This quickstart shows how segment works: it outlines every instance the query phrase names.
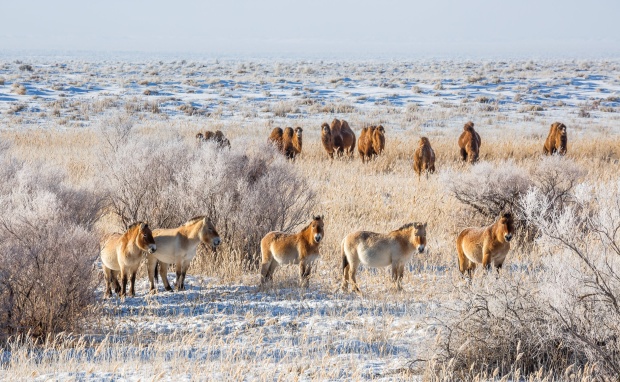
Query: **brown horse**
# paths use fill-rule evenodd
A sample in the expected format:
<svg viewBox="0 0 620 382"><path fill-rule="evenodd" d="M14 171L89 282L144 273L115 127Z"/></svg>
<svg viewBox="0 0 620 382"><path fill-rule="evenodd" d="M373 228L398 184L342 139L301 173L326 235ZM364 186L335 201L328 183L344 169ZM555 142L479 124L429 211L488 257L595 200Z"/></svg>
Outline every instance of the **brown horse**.
<svg viewBox="0 0 620 382"><path fill-rule="evenodd" d="M460 149L460 154L463 161L467 161L470 163L474 163L478 160L479 156L479 152L481 144L481 140L480 136L474 129L474 123L470 121L464 125L464 130L460 136L458 142Z"/></svg>
<svg viewBox="0 0 620 382"><path fill-rule="evenodd" d="M324 237L324 224L322 216L315 216L309 224L299 232L295 234L289 234L277 231L273 231L266 234L261 241L261 253L262 257L261 268L261 285L272 280L274 272L279 265L292 264L299 264L299 269L300 285L304 287L308 287L313 262L319 257L319 252L318 248L320 243Z"/></svg>
<svg viewBox="0 0 620 382"><path fill-rule="evenodd" d="M419 180L423 171L426 175L427 180L429 175L427 174L435 172L435 154L433 150L427 137L422 137L419 142L419 146L414 153L414 162L413 166L414 170L418 176Z"/></svg>
<svg viewBox="0 0 620 382"><path fill-rule="evenodd" d="M544 145L543 149L544 155L552 155L556 153L556 152L560 155L565 155L567 151L567 137L566 126L562 123L556 122L551 125L549 133Z"/></svg>
<svg viewBox="0 0 620 382"><path fill-rule="evenodd" d="M102 262L102 268L105 276L106 288L104 296L106 298L110 297L111 293L111 287L114 286L115 292L122 297L126 296L128 279L130 282L130 295L135 297L135 280L137 271L146 252L151 254L155 252L157 247L151 231L147 223L141 222L137 222L128 227L125 233L115 233L109 236L104 243L100 254ZM117 275L120 273L122 285L122 289L118 282Z"/></svg>
<svg viewBox="0 0 620 382"><path fill-rule="evenodd" d="M403 289L401 284L405 265L412 257L415 252L423 253L426 243L426 223L409 223L394 231L384 234L366 231L357 231L346 236L341 244L343 281L341 286L344 291L348 291L348 283L351 282L355 291L360 292L355 278L357 269L360 264L370 267L386 267L392 265L392 279L395 283L398 290Z"/></svg>
<svg viewBox="0 0 620 382"><path fill-rule="evenodd" d="M373 144L373 138L374 132L376 129L376 126L364 127L361 132L358 141L358 153L364 164L368 160L372 159L377 154L374 149Z"/></svg>
<svg viewBox="0 0 620 382"><path fill-rule="evenodd" d="M490 269L491 262L498 271L501 267L510 248L510 242L513 237L514 231L514 225L513 218L511 213L504 213L491 225L479 228L466 228L459 234L456 240L456 246L458 255L459 269L461 273L467 272L470 277L475 269L477 264L482 264L486 269Z"/></svg>
<svg viewBox="0 0 620 382"><path fill-rule="evenodd" d="M177 277L176 284L178 291L185 290L184 282L188 268L196 253L197 246L201 243L214 247L218 246L222 242L215 227L209 218L204 216L198 216L189 220L179 227L170 229L157 229L153 231L154 239L158 249L157 252L148 255L148 272L150 284L150 293L156 292L156 287L154 281L156 274L157 266L160 265L160 274L163 283L166 290L172 291L167 278L168 265L174 263Z"/></svg>

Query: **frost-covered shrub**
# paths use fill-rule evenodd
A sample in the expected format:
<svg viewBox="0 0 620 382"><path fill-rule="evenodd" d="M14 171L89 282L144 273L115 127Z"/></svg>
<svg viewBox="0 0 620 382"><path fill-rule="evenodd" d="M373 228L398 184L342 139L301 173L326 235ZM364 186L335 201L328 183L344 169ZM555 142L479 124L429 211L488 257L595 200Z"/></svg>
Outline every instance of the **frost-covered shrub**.
<svg viewBox="0 0 620 382"><path fill-rule="evenodd" d="M536 245L543 258L540 266L527 272L507 272L498 277L475 277L471 283L459 282L450 289L451 303L436 312L436 322L441 330L434 345L431 349L426 371L429 380L459 379L464 380L499 378L518 380L522 377L555 380L575 379L608 381L616 380L620 372L620 180L595 185L587 183L576 185L562 196L566 202L560 209L556 207L558 196L534 185L518 201L523 219L537 231Z"/></svg>
<svg viewBox="0 0 620 382"><path fill-rule="evenodd" d="M565 343L564 329L558 323L537 287L535 275L528 275L508 273L498 277L475 277L470 284L460 280L449 292L454 305L437 310L434 320L440 332L430 348L425 373L426 380L435 381L457 380L464 381L487 380L518 380L534 376L539 380L550 375L560 375L571 365L575 365L576 375L586 365L587 358L580 348L574 348Z"/></svg>
<svg viewBox="0 0 620 382"><path fill-rule="evenodd" d="M529 240L535 236L535 228L528 226L522 212L521 199L533 187L538 189L552 201L548 207L550 211L561 210L566 205L570 191L574 188L585 172L570 159L557 156L542 157L532 168L520 167L512 161L506 161L495 164L488 162L482 162L470 168L468 172L460 173L453 171L444 172L442 176L442 182L446 185L447 191L460 202L489 219L494 219L503 211L510 210L517 216L517 226L527 230L525 237Z"/></svg>
<svg viewBox="0 0 620 382"><path fill-rule="evenodd" d="M93 301L96 279L93 275L93 264L99 253L98 236L92 231L100 206L99 200L95 194L87 190L76 190L63 184L64 176L62 172L51 169L41 164L27 165L11 158L7 146L0 147L0 205L4 206L0 220L0 310L0 337L29 332L33 335L38 336L74 328L89 310L89 305Z"/></svg>
<svg viewBox="0 0 620 382"><path fill-rule="evenodd" d="M528 222L538 228L539 236L536 242L545 255L546 277L542 280L541 289L552 311L564 328L566 342L587 354L589 362L596 364L603 374L620 376L620 201L620 181L615 181L594 185L586 183L578 185L570 195L571 203L561 210L550 209L555 201L539 188L532 188L522 199L523 213Z"/></svg>
<svg viewBox="0 0 620 382"><path fill-rule="evenodd" d="M292 166L267 143L261 144L237 142L232 150L222 149L208 142L199 147L185 142L179 138L162 140L132 136L112 154L107 155L108 159L102 172L105 181L110 210L116 214L126 226L137 220L146 220L153 228L178 226L194 216L207 214L213 220L223 241L222 249L245 266L257 265L261 236L272 230L288 231L309 219L316 200L315 195L304 178L297 174Z"/></svg>
<svg viewBox="0 0 620 382"><path fill-rule="evenodd" d="M442 183L446 185L448 192L454 196L458 201L472 208L486 217L496 218L503 210L513 210L519 197L525 193L532 184L528 171L518 166L512 160L495 164L488 162L481 162L470 168L468 172L460 173L453 171L447 171L442 174Z"/></svg>

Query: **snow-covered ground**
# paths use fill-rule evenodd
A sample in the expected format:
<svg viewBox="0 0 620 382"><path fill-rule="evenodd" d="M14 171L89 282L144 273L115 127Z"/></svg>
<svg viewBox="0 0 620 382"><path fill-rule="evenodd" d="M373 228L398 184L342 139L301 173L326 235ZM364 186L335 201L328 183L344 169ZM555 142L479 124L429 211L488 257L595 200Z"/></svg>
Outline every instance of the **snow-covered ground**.
<svg viewBox="0 0 620 382"><path fill-rule="evenodd" d="M545 112L549 115L576 114L581 109L593 109L603 112L616 112L620 104L619 62L613 61L518 61L512 62L438 61L316 62L230 61L188 62L184 60L147 62L58 60L48 59L44 61L30 60L0 61L0 120L8 124L63 125L86 126L99 114L110 108L124 108L129 112L147 112L157 119L202 118L209 120L227 119L241 121L282 117L289 119L313 119L319 114L363 113L368 114L413 112L417 108L453 108L473 103L489 111L514 112Z"/></svg>
<svg viewBox="0 0 620 382"><path fill-rule="evenodd" d="M158 61L144 62L62 59L0 60L0 129L11 130L41 127L47 129L78 129L92 127L109 111L120 110L160 128L167 125L216 126L236 127L234 140L244 136L239 131L247 127L303 125L319 153L317 136L321 122L344 116L358 132L363 123L387 122L390 134L406 133L411 129L436 132L447 125L460 132L464 120L475 119L484 132L494 132L498 124L522 130L543 137L553 120L570 121L571 134L606 133L608 128L620 132L620 62L614 61L379 61L375 62L267 61ZM137 288L138 296L121 301L115 298L103 302L99 319L90 323L82 343L38 356L12 354L16 364L9 372L0 370L0 379L87 380L412 380L412 361L426 356L420 347L435 338L437 329L431 321L440 303L433 292L437 278L449 285L453 273L415 269L406 275L405 292L394 293L384 272L367 273L362 272L363 296L339 292L330 272L313 275L309 290L295 286L295 269L283 270L275 288L258 289L256 273L234 283L194 275L190 268L187 291L146 295L146 280L141 280ZM396 175L400 184L411 177L410 164ZM372 197L387 198L391 194L384 192ZM437 239L430 238L430 250Z"/></svg>

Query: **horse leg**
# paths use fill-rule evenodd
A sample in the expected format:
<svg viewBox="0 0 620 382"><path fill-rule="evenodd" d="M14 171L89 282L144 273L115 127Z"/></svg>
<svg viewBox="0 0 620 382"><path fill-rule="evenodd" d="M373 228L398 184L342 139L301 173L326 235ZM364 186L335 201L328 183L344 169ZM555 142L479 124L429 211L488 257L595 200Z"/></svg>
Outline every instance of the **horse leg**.
<svg viewBox="0 0 620 382"><path fill-rule="evenodd" d="M304 287L308 287L308 282L305 278L306 270L307 266L305 262L302 259L299 264L299 272L300 286L306 288Z"/></svg>
<svg viewBox="0 0 620 382"><path fill-rule="evenodd" d="M137 273L137 269L133 271L132 271L130 275L130 295L131 297L135 297L135 282Z"/></svg>
<svg viewBox="0 0 620 382"><path fill-rule="evenodd" d="M161 262L159 262L159 273L162 280L162 282L166 291L173 291L173 288L171 287L167 278L167 276L169 264Z"/></svg>
<svg viewBox="0 0 620 382"><path fill-rule="evenodd" d="M122 265L121 267L120 274L122 287L120 296L123 297L127 296L126 295L127 285L128 279L128 275L124 269Z"/></svg>
<svg viewBox="0 0 620 382"><path fill-rule="evenodd" d="M401 264L398 268L398 289L401 290L402 290L402 281L404 274L404 264Z"/></svg>
<svg viewBox="0 0 620 382"><path fill-rule="evenodd" d="M394 282L397 291L400 291L402 288L400 284L399 273L399 269L400 265L397 263L392 263L392 281Z"/></svg>
<svg viewBox="0 0 620 382"><path fill-rule="evenodd" d="M482 260L482 264L484 268L487 272L491 269L491 255L490 251L485 247L487 246L483 246L483 253Z"/></svg>
<svg viewBox="0 0 620 382"><path fill-rule="evenodd" d="M151 254L148 255L147 264L148 274L150 286L149 294L155 294L157 291L156 286L154 280L156 275L157 267L157 259Z"/></svg>
<svg viewBox="0 0 620 382"><path fill-rule="evenodd" d="M117 295L119 295L121 291L121 286L118 280L119 275L119 271L116 271L112 270L111 273L112 273L112 277L111 282L114 287L114 290Z"/></svg>
<svg viewBox="0 0 620 382"><path fill-rule="evenodd" d="M347 292L348 292L348 280L350 276L349 274L350 272L351 267L350 264L346 263L343 268L343 272L342 276L343 278L341 286L342 291Z"/></svg>
<svg viewBox="0 0 620 382"><path fill-rule="evenodd" d="M111 288L112 278L113 274L111 270L104 265L102 265L102 270L103 270L106 287L105 286L104 298L106 299L110 297L111 295Z"/></svg>
<svg viewBox="0 0 620 382"><path fill-rule="evenodd" d="M180 263L175 264L176 278L176 285L177 291L181 291L185 289L183 288L182 271L182 263L178 262Z"/></svg>
<svg viewBox="0 0 620 382"><path fill-rule="evenodd" d="M182 268L181 277L182 281L181 285L182 285L183 290L185 290L185 283L186 274L188 270L190 263L191 262L184 262Z"/></svg>
<svg viewBox="0 0 620 382"><path fill-rule="evenodd" d="M270 270L272 262L275 262L275 260L272 260L267 262L263 262L261 265L261 285L265 284L266 282L270 280L271 273Z"/></svg>
<svg viewBox="0 0 620 382"><path fill-rule="evenodd" d="M305 263L305 268L301 276L302 278L302 286L304 287L308 287L309 285L309 279L311 274L312 264L310 263L306 264Z"/></svg>
<svg viewBox="0 0 620 382"><path fill-rule="evenodd" d="M348 266L350 266L349 271L349 279L352 285L353 289L354 292L362 294L361 293L361 291L357 283L356 278L357 269L359 265L359 263L356 264L352 263Z"/></svg>

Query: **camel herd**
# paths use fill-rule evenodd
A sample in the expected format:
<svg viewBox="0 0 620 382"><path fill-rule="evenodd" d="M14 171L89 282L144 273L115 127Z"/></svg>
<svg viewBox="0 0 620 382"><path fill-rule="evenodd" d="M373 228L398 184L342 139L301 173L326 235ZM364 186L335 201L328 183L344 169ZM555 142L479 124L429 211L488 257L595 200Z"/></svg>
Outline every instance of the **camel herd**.
<svg viewBox="0 0 620 382"><path fill-rule="evenodd" d="M353 158L356 145L356 135L346 120L334 119L331 124L323 123L321 127L321 143L329 158L340 157ZM381 125L376 126L372 125L361 130L357 143L357 149L360 159L364 163L382 154L386 148L385 128ZM282 153L289 159L293 159L302 152L302 127L293 129L289 127L283 130L277 126L272 131L268 139ZM470 121L464 125L463 130L458 139L458 144L461 158L464 162L473 163L477 162L480 154L481 140L480 134L474 129L474 123ZM421 137L417 148L414 153L413 168L419 179L423 172L427 176L435 172L435 153L428 138ZM566 127L563 123L555 122L551 126L548 136L544 144L543 151L545 155L557 154L562 155L566 154L567 148L567 142Z"/></svg>

